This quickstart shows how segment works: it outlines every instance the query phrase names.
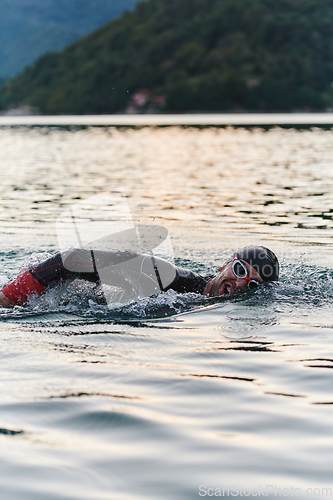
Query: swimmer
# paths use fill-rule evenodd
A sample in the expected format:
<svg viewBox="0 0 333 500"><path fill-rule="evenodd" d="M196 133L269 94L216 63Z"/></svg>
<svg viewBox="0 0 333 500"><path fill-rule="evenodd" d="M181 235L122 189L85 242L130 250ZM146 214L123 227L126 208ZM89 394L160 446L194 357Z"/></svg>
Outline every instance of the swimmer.
<svg viewBox="0 0 333 500"><path fill-rule="evenodd" d="M191 292L212 297L225 296L230 296L236 292L241 293L254 289L260 285L279 280L279 266L278 259L272 251L262 246L248 246L238 251L218 269L218 274L214 276L204 276L176 266L165 260L146 254L139 254L128 251L106 251L87 249L70 249L58 253L41 263L26 270L5 286L0 293L0 306L7 308L17 305L24 305L28 300L29 296L42 294L49 288L61 282L78 279L115 286L123 289L126 298L130 299L132 289L138 284L145 292L145 296L171 289L181 293Z"/></svg>

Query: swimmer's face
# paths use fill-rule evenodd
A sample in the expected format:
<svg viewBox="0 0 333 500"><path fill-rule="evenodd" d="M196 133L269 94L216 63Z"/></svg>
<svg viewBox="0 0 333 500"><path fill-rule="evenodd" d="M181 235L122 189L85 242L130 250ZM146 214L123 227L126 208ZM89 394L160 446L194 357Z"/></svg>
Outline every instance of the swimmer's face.
<svg viewBox="0 0 333 500"><path fill-rule="evenodd" d="M247 280L243 278L239 278L235 276L232 270L232 262L228 262L218 269L219 272L218 275L208 282L202 294L208 294L213 297L218 296L230 294L236 291L240 292L244 292L248 291ZM248 272L248 277L262 284L263 280L251 265L246 262L242 260L241 261L245 266Z"/></svg>

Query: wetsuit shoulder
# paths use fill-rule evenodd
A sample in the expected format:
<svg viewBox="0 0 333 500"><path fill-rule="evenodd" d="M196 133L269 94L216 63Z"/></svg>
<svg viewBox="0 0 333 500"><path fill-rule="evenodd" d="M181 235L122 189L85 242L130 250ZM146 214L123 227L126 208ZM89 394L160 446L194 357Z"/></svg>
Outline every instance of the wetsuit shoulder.
<svg viewBox="0 0 333 500"><path fill-rule="evenodd" d="M176 266L175 267L175 277L172 283L163 289L166 291L170 289L174 290L180 293L188 293L190 292L195 293L202 294L204 289L206 285L210 280L214 276L204 276L189 270Z"/></svg>

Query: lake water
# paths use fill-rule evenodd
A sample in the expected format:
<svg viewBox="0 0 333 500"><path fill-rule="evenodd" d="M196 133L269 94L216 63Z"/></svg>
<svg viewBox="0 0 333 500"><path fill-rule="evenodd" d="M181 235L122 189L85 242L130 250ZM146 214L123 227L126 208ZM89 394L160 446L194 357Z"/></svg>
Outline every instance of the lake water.
<svg viewBox="0 0 333 500"><path fill-rule="evenodd" d="M195 499L221 496L325 498L333 496L333 163L333 131L320 129L201 128L29 127L0 128L1 193L0 200L0 284L4 284L28 264L57 251L56 220L64 210L94 195L124 189L133 219L140 224L159 224L169 231L176 263L196 271L210 274L236 249L249 244L264 244L277 253L281 264L281 285L225 300L167 292L113 309L95 303L89 286L77 281L66 289L56 288L26 307L0 311L0 498L14 500ZM92 209L91 221L99 222Z"/></svg>

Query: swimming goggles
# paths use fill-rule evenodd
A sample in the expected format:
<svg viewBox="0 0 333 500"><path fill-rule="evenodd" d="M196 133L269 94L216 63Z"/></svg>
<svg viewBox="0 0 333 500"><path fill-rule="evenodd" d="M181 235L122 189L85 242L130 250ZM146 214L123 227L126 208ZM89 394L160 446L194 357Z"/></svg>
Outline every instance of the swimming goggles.
<svg viewBox="0 0 333 500"><path fill-rule="evenodd" d="M234 257L232 263L232 271L235 277L237 278L244 279L246 280L248 289L251 290L256 289L260 283L257 281L249 278L248 273L248 271L245 265L236 257Z"/></svg>

